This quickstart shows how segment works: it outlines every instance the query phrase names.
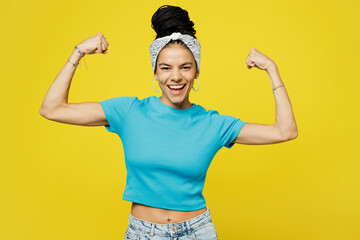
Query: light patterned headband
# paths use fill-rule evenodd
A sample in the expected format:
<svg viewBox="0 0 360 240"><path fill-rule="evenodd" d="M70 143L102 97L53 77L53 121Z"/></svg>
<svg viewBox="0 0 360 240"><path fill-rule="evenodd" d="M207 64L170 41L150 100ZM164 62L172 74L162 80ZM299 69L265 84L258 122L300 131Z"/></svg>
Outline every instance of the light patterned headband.
<svg viewBox="0 0 360 240"><path fill-rule="evenodd" d="M155 72L155 66L157 58L162 48L171 40L181 39L191 51L196 61L197 67L198 72L200 73L200 51L201 47L199 41L195 38L190 35L184 34L179 33L181 32L175 32L171 34L171 35L160 38L155 39L151 44L150 47L150 54L152 67L154 72Z"/></svg>

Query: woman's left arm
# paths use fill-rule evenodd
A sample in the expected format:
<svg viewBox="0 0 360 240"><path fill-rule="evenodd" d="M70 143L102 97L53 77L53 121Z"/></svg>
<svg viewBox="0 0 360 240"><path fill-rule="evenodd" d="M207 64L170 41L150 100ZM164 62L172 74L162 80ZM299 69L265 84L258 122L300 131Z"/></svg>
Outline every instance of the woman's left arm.
<svg viewBox="0 0 360 240"><path fill-rule="evenodd" d="M289 97L281 79L277 66L271 59L254 48L252 48L246 60L249 69L255 66L256 67L267 72L271 81L272 89L277 88L273 92L276 104L275 114L276 112L275 120L275 124L246 123L235 140L233 142L241 144L272 144L292 140L296 138L298 134L297 128Z"/></svg>

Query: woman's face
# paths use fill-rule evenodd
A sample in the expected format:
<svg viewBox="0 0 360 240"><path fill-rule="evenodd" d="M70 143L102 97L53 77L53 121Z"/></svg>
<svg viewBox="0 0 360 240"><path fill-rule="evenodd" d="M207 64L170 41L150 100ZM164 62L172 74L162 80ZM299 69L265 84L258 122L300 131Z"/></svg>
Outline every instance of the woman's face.
<svg viewBox="0 0 360 240"><path fill-rule="evenodd" d="M161 50L158 56L157 63L156 72L154 75L158 80L163 93L160 99L164 103L175 108L187 108L191 107L191 103L189 101L189 93L193 85L195 77L198 77L197 69L195 60L191 51L184 46L177 44L171 44ZM170 86L178 86L183 87L180 89L171 89Z"/></svg>

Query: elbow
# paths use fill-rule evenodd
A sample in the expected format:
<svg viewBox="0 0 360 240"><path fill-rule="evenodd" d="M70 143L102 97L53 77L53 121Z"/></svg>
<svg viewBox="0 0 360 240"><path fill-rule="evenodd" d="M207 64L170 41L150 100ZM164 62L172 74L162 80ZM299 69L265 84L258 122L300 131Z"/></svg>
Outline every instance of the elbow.
<svg viewBox="0 0 360 240"><path fill-rule="evenodd" d="M40 106L39 113L40 115L44 117L45 117L46 114L44 109L41 107Z"/></svg>
<svg viewBox="0 0 360 240"><path fill-rule="evenodd" d="M297 130L293 132L291 132L293 133L288 136L288 140L292 140L296 139L298 135L298 131Z"/></svg>
<svg viewBox="0 0 360 240"><path fill-rule="evenodd" d="M277 127L278 130L277 130L280 137L282 141L288 141L296 139L298 135L298 132L296 126L295 128L293 127L290 128L285 130L280 128L281 127Z"/></svg>
<svg viewBox="0 0 360 240"><path fill-rule="evenodd" d="M40 107L39 112L39 114L43 117L47 119L50 119L48 111L43 107Z"/></svg>

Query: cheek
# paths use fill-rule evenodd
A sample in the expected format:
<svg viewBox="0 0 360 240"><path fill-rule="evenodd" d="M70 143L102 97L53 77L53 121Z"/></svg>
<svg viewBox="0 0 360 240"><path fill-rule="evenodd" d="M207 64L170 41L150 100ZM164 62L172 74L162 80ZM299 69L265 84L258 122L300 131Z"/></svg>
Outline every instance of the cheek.
<svg viewBox="0 0 360 240"><path fill-rule="evenodd" d="M164 82L160 81L159 82L160 86L165 87L166 85Z"/></svg>

